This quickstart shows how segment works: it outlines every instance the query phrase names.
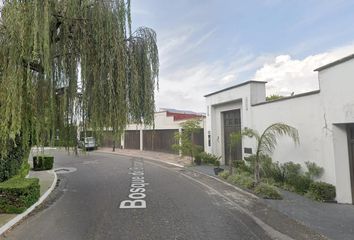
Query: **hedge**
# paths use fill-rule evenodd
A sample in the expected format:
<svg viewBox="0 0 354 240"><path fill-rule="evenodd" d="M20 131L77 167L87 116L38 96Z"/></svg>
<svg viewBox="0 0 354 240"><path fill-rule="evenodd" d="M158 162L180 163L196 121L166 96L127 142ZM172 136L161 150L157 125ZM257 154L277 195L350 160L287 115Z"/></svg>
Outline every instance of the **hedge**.
<svg viewBox="0 0 354 240"><path fill-rule="evenodd" d="M40 190L39 179L33 178L18 178L16 177L11 179L4 182L0 183L0 213L21 213L36 202L40 196Z"/></svg>
<svg viewBox="0 0 354 240"><path fill-rule="evenodd" d="M308 196L313 199L319 201L332 201L335 199L336 195L336 190L335 186L332 185L324 182L313 182L310 186L307 195Z"/></svg>
<svg viewBox="0 0 354 240"><path fill-rule="evenodd" d="M0 182L3 182L9 179L18 174L24 160L25 159L27 160L28 155L26 155L30 152L28 150L23 148L22 143L22 138L18 135L17 135L14 141L9 141L8 143L9 147L9 151L5 154L0 154Z"/></svg>
<svg viewBox="0 0 354 240"><path fill-rule="evenodd" d="M49 170L53 168L54 158L53 156L41 155L43 156L33 156L33 170L38 171L45 170Z"/></svg>

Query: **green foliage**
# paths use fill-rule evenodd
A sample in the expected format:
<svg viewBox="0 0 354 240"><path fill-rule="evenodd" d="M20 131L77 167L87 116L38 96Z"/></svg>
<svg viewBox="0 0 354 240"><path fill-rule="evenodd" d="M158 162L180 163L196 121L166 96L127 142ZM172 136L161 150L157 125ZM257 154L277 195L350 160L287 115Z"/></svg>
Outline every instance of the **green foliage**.
<svg viewBox="0 0 354 240"><path fill-rule="evenodd" d="M53 156L39 155L41 156L33 156L33 170L37 171L48 170L52 169L53 168L54 158Z"/></svg>
<svg viewBox="0 0 354 240"><path fill-rule="evenodd" d="M172 148L177 151L181 151L183 156L189 156L193 158L197 155L199 155L202 151L202 147L194 143L193 138L194 134L200 131L201 130L200 123L201 119L191 119L193 120L188 120L184 122L181 124L182 130L182 132L178 132L175 134L175 138L176 142L178 142L181 144L174 144L173 143Z"/></svg>
<svg viewBox="0 0 354 240"><path fill-rule="evenodd" d="M332 201L335 199L336 195L336 190L335 186L332 185L324 182L314 182L310 184L309 190L307 196L315 200L320 201Z"/></svg>
<svg viewBox="0 0 354 240"><path fill-rule="evenodd" d="M297 129L293 127L283 123L274 123L265 129L261 135L256 131L252 129L246 128L243 131L243 135L252 138L256 138L257 146L254 169L256 183L260 182L260 160L261 162L260 156L269 154L273 153L274 150L277 144L277 137L284 136L289 136L293 140L295 144L299 144L299 137Z"/></svg>
<svg viewBox="0 0 354 240"><path fill-rule="evenodd" d="M219 167L220 167L220 161L218 160L216 160L214 164L214 166Z"/></svg>
<svg viewBox="0 0 354 240"><path fill-rule="evenodd" d="M30 165L27 161L27 159L25 162L24 160L20 170L19 169L19 173L15 176L13 178L17 177L20 178L25 178L29 173L30 169Z"/></svg>
<svg viewBox="0 0 354 240"><path fill-rule="evenodd" d="M284 96L279 95L275 94L273 94L271 95L266 97L266 101L271 101L280 99L284 97Z"/></svg>
<svg viewBox="0 0 354 240"><path fill-rule="evenodd" d="M321 167L320 167L315 163L307 161L305 164L307 168L307 172L305 173L309 178L313 180L317 178L321 177L322 173L323 175L324 169Z"/></svg>
<svg viewBox="0 0 354 240"><path fill-rule="evenodd" d="M228 182L235 185L248 189L253 189L254 185L254 181L252 177L249 174L245 173L237 173L233 175L230 175L227 179Z"/></svg>
<svg viewBox="0 0 354 240"><path fill-rule="evenodd" d="M194 163L197 165L201 165L202 161L202 159L200 155L200 153L195 155Z"/></svg>
<svg viewBox="0 0 354 240"><path fill-rule="evenodd" d="M29 178L13 178L4 182L0 183L0 213L22 213L26 209L36 202L39 199L40 193L39 179Z"/></svg>
<svg viewBox="0 0 354 240"><path fill-rule="evenodd" d="M224 179L226 179L230 176L230 172L226 170L222 172L217 175Z"/></svg>
<svg viewBox="0 0 354 240"><path fill-rule="evenodd" d="M274 183L282 187L287 190L299 193L300 194L305 194L308 190L310 185L313 181L306 175L303 175L301 171L301 164L296 164L292 162L287 162L283 164L277 163L279 162L273 163L270 158L266 160L262 161L261 167L262 171L261 172L261 176L269 179L273 179Z"/></svg>
<svg viewBox="0 0 354 240"><path fill-rule="evenodd" d="M209 153L203 152L201 152L200 155L203 163L206 164L211 164L213 165L221 158Z"/></svg>
<svg viewBox="0 0 354 240"><path fill-rule="evenodd" d="M12 150L9 144L18 135L22 134L22 142L24 147L49 143L54 144L57 128L63 134L80 121L83 128L89 128L99 132L108 127L112 128L117 139L129 122L152 125L155 107L154 90L158 87L159 61L156 34L153 30L143 27L131 32L131 13L130 0L109 1L77 0L32 0L30 1L5 1L1 11L0 30L0 151L2 157ZM5 178L12 175L11 169L0 170L7 171ZM64 137L69 145L73 137Z"/></svg>
<svg viewBox="0 0 354 240"><path fill-rule="evenodd" d="M8 152L3 154L0 153L0 182L1 182L5 181L18 174L18 173L20 169L23 164L25 158L27 162L28 152L23 146L21 137L17 134L15 141L9 140L8 143Z"/></svg>
<svg viewBox="0 0 354 240"><path fill-rule="evenodd" d="M280 193L275 187L265 183L260 183L255 187L254 192L259 195L266 199L278 199L278 200L282 199L282 195Z"/></svg>
<svg viewBox="0 0 354 240"><path fill-rule="evenodd" d="M248 165L250 164L246 164L246 161L242 160L237 160L233 162L233 166L236 170L236 172L247 172L251 174L253 172L250 166Z"/></svg>

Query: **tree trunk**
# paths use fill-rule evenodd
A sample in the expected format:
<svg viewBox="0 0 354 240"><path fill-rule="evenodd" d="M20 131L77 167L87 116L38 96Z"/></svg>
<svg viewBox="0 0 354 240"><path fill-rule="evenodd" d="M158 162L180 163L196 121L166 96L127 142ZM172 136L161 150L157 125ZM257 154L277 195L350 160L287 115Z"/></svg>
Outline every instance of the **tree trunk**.
<svg viewBox="0 0 354 240"><path fill-rule="evenodd" d="M258 152L256 156L255 167L255 183L258 184L260 180L260 170L259 161L259 157Z"/></svg>

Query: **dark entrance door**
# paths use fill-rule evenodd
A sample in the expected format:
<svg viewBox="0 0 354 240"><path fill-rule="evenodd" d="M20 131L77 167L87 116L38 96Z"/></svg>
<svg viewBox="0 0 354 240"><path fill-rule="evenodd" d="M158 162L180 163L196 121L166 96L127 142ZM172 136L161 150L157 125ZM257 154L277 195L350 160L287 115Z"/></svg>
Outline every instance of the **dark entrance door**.
<svg viewBox="0 0 354 240"><path fill-rule="evenodd" d="M242 144L240 143L235 146L231 148L231 155L230 152L230 134L234 132L240 132L241 130L241 121L240 110L238 109L239 110L235 110L224 112L223 111L224 129L224 149L225 163L227 166L230 162L230 154L232 160L241 160L242 158Z"/></svg>
<svg viewBox="0 0 354 240"><path fill-rule="evenodd" d="M352 124L348 126L348 130L347 132L348 138L349 156L349 162L351 179L352 197L352 201L354 205L354 124Z"/></svg>

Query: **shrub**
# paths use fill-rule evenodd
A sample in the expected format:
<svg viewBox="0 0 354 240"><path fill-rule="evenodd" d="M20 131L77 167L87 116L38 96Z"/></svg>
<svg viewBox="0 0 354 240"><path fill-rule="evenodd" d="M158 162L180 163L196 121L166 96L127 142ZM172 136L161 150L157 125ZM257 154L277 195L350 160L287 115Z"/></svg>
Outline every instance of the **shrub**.
<svg viewBox="0 0 354 240"><path fill-rule="evenodd" d="M299 175L295 178L291 178L287 181L286 185L288 185L292 187L292 189L287 189L289 190L303 195L304 194L308 191L310 186L313 182L313 180L307 176L303 175Z"/></svg>
<svg viewBox="0 0 354 240"><path fill-rule="evenodd" d="M320 167L315 163L313 163L308 161L306 162L305 163L305 164L308 170L305 174L307 175L305 176L307 176L313 180L316 178L322 177L321 176L323 173L324 169L321 167Z"/></svg>
<svg viewBox="0 0 354 240"><path fill-rule="evenodd" d="M269 158L264 159L261 164L261 176L269 179L273 178L275 182L279 182L283 183L284 181L284 174L282 170L281 166L278 162L274 163L273 163L271 158L267 157Z"/></svg>
<svg viewBox="0 0 354 240"><path fill-rule="evenodd" d="M28 175L30 168L30 164L26 161L25 160L22 164L21 168L16 176L12 177L13 178L24 178Z"/></svg>
<svg viewBox="0 0 354 240"><path fill-rule="evenodd" d="M335 186L332 185L324 182L314 182L310 184L309 190L307 196L315 200L320 201L332 201L335 199L336 195L336 191Z"/></svg>
<svg viewBox="0 0 354 240"><path fill-rule="evenodd" d="M33 168L35 171L48 170L52 169L53 167L54 158L53 156L49 156L44 155L40 156L33 156Z"/></svg>
<svg viewBox="0 0 354 240"><path fill-rule="evenodd" d="M295 181L297 180L295 179L301 175L301 166L300 164L296 164L292 162L287 162L282 165L281 164L282 171L283 169L284 181L287 183L291 183Z"/></svg>
<svg viewBox="0 0 354 240"><path fill-rule="evenodd" d="M5 154L1 154L0 152L0 182L2 182L7 180L18 174L23 162L23 159L28 159L25 157L28 157L27 153L28 151L22 145L22 138L18 135L17 134L14 141L10 141L8 142L9 148L8 152Z"/></svg>
<svg viewBox="0 0 354 240"><path fill-rule="evenodd" d="M233 167L237 170L243 172L251 172L250 168L247 166L245 161L243 160L237 160L233 162Z"/></svg>
<svg viewBox="0 0 354 240"><path fill-rule="evenodd" d="M39 179L29 178L13 178L0 184L0 213L20 213L22 212L33 204L39 199L40 193Z"/></svg>
<svg viewBox="0 0 354 240"><path fill-rule="evenodd" d="M245 170L251 173L254 173L256 157L254 154L244 158L247 164ZM261 154L259 157L260 163L260 167L262 171L260 173L261 177L263 177L265 176L265 172L262 170L264 165L270 162L271 164L272 160L268 155Z"/></svg>
<svg viewBox="0 0 354 240"><path fill-rule="evenodd" d="M275 187L265 183L260 183L255 187L254 192L259 195L266 199L282 199L282 195L280 193Z"/></svg>
<svg viewBox="0 0 354 240"><path fill-rule="evenodd" d="M242 173L238 173L234 175L230 175L227 179L228 182L232 184L240 186L244 188L251 189L254 187L254 181L252 177L251 177L247 174Z"/></svg>
<svg viewBox="0 0 354 240"><path fill-rule="evenodd" d="M230 176L230 172L226 170L227 171L224 171L220 173L219 174L220 177L224 179L226 179Z"/></svg>
<svg viewBox="0 0 354 240"><path fill-rule="evenodd" d="M204 164L210 164L214 165L216 161L220 159L220 157L218 157L212 154L204 152L202 152L198 155L200 155L201 159Z"/></svg>
<svg viewBox="0 0 354 240"><path fill-rule="evenodd" d="M202 162L200 154L196 154L198 155L195 155L194 161L196 165L201 165L201 161Z"/></svg>
<svg viewBox="0 0 354 240"><path fill-rule="evenodd" d="M214 166L219 167L220 167L220 162L221 161L217 160L214 162Z"/></svg>

